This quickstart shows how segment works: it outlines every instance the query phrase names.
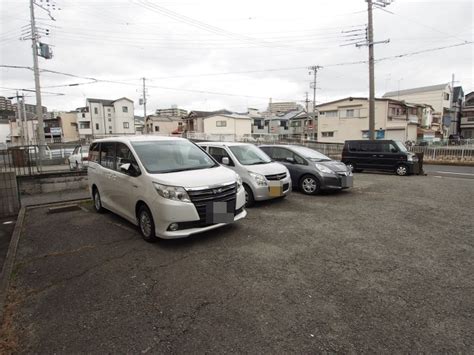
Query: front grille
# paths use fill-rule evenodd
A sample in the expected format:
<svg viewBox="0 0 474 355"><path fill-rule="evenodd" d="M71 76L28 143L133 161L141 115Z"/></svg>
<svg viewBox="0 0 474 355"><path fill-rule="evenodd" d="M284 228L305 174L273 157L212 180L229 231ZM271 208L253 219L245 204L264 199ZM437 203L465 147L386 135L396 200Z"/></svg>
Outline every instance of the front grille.
<svg viewBox="0 0 474 355"><path fill-rule="evenodd" d="M284 179L287 177L287 173L285 171L285 173L270 175L265 175L265 178L270 181L276 181Z"/></svg>
<svg viewBox="0 0 474 355"><path fill-rule="evenodd" d="M207 204L215 202L227 202L236 201L237 186L234 182L234 184L206 189L201 190L187 191L188 195L195 206L200 218L200 222L206 222L206 214Z"/></svg>
<svg viewBox="0 0 474 355"><path fill-rule="evenodd" d="M284 185L283 183L283 190L284 192L288 190L289 188L289 183L285 183Z"/></svg>

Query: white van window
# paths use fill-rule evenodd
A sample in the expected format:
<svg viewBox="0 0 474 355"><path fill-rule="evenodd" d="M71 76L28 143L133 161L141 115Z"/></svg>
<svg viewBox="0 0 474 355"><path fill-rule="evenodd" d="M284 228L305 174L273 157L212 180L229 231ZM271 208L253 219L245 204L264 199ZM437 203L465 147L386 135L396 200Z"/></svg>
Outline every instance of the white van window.
<svg viewBox="0 0 474 355"><path fill-rule="evenodd" d="M127 163L131 164L131 168L128 173L133 176L137 176L140 174L140 170L135 158L132 153L130 149L125 144L121 143L117 143L116 152L116 170L123 173L123 172L120 168L120 166Z"/></svg>
<svg viewBox="0 0 474 355"><path fill-rule="evenodd" d="M186 140L165 140L163 141L156 141L134 142L131 143L139 158L147 171L152 174L176 172L190 170L205 169L219 166L214 160L201 149L192 143Z"/></svg>
<svg viewBox="0 0 474 355"><path fill-rule="evenodd" d="M97 163L99 163L99 159L100 143L93 143L91 146L89 153L89 161Z"/></svg>
<svg viewBox="0 0 474 355"><path fill-rule="evenodd" d="M100 163L103 167L111 169L115 169L115 143L113 142L102 142L101 145L100 159Z"/></svg>

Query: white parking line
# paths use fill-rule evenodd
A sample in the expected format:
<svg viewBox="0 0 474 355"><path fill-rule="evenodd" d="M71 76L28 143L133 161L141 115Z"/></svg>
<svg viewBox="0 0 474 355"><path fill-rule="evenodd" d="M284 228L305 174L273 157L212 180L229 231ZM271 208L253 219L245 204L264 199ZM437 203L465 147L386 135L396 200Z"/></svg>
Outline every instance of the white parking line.
<svg viewBox="0 0 474 355"><path fill-rule="evenodd" d="M435 173L448 174L459 175L474 176L474 174L472 173L459 173L455 172L439 171L435 171Z"/></svg>

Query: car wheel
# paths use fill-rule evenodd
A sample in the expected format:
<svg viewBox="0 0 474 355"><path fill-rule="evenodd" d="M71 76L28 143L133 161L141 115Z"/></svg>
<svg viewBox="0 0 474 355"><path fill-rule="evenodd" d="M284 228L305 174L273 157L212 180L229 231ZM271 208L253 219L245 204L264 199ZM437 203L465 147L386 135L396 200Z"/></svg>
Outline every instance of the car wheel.
<svg viewBox="0 0 474 355"><path fill-rule="evenodd" d="M99 213L103 213L105 210L102 206L100 194L97 188L96 187L93 191L93 195L94 209Z"/></svg>
<svg viewBox="0 0 474 355"><path fill-rule="evenodd" d="M408 175L408 169L406 165L401 164L397 166L396 170L396 174L400 176L404 176Z"/></svg>
<svg viewBox="0 0 474 355"><path fill-rule="evenodd" d="M300 190L301 191L305 194L309 195L313 195L319 193L320 191L320 184L317 178L311 175L306 175L301 178L299 186Z"/></svg>
<svg viewBox="0 0 474 355"><path fill-rule="evenodd" d="M245 204L246 207L250 207L254 205L255 202L253 193L249 186L245 185L244 186L246 203Z"/></svg>
<svg viewBox="0 0 474 355"><path fill-rule="evenodd" d="M141 234L144 240L151 243L157 241L158 239L155 234L155 227L152 215L148 207L143 205L139 208L138 215L138 223Z"/></svg>

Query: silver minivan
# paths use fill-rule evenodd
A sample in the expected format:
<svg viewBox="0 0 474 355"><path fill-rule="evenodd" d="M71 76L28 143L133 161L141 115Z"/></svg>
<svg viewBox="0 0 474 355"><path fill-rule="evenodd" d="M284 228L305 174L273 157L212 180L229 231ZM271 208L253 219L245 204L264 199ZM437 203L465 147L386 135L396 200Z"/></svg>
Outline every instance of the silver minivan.
<svg viewBox="0 0 474 355"><path fill-rule="evenodd" d="M245 191L246 199L246 205L251 206L256 201L266 200L275 198L284 197L291 192L292 187L290 174L287 168L283 165L274 161L264 152L253 144L247 143L219 142L202 142L198 144L215 159L220 163L235 171L241 177Z"/></svg>

